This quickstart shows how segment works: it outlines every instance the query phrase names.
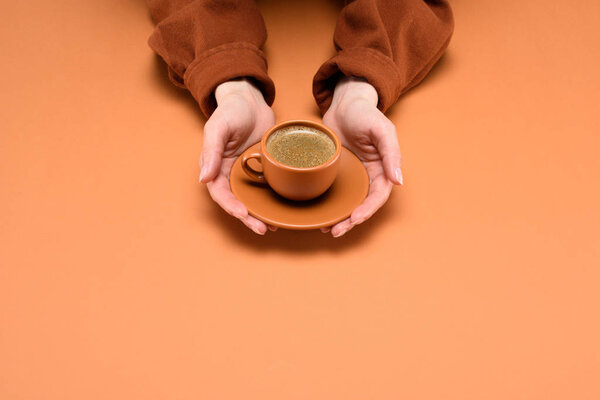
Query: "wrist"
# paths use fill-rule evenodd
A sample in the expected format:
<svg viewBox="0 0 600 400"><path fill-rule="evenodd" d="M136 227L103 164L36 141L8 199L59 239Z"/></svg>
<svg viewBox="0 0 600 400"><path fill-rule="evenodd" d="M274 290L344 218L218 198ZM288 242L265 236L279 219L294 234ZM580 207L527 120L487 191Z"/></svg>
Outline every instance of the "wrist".
<svg viewBox="0 0 600 400"><path fill-rule="evenodd" d="M332 101L332 106L339 106L352 101L358 100L365 101L377 108L378 100L378 94L375 88L363 78L345 76L339 79L334 90L334 93Z"/></svg>
<svg viewBox="0 0 600 400"><path fill-rule="evenodd" d="M247 78L237 78L222 83L217 86L214 93L218 105L230 96L241 96L251 101L260 101L264 102L264 98L261 91Z"/></svg>

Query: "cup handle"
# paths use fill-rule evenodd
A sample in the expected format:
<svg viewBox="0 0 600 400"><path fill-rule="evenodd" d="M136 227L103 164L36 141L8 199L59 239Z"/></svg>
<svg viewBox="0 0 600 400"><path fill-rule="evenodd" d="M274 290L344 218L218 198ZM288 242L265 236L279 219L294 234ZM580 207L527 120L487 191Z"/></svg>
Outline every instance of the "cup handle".
<svg viewBox="0 0 600 400"><path fill-rule="evenodd" d="M244 172L253 180L260 183L265 183L266 181L262 172L257 171L248 165L248 161L251 159L257 159L260 163L262 158L261 153L253 153L248 155L244 154L242 158L241 165Z"/></svg>

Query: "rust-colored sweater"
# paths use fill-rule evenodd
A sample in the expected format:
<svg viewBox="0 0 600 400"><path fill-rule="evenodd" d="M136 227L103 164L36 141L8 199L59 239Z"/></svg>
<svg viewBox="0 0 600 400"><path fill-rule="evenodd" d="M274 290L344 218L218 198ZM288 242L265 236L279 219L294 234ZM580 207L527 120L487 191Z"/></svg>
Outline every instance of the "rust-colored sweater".
<svg viewBox="0 0 600 400"><path fill-rule="evenodd" d="M347 0L337 20L334 37L337 54L322 64L313 79L313 94L322 113L329 108L337 79L343 75L364 78L377 89L379 100L378 108L384 112L407 90L419 83L441 56L448 44L453 31L453 16L447 0ZM266 31L263 19L254 0L146 0L156 27L148 42L151 48L164 59L168 66L169 78L175 85L187 88L198 102L204 114L209 117L216 107L214 90L221 83L237 77L250 77L257 83L269 106L273 103L275 95L274 85L267 72L267 62L261 49L266 39Z"/></svg>

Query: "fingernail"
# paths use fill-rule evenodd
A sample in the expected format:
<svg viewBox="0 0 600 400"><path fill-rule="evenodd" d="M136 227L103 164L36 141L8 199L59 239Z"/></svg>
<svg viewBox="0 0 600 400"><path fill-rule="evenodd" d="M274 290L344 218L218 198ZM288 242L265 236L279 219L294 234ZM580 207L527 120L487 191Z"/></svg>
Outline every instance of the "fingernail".
<svg viewBox="0 0 600 400"><path fill-rule="evenodd" d="M202 179L205 177L206 173L206 168L203 166L202 166L200 176L199 178L199 182L202 182Z"/></svg>
<svg viewBox="0 0 600 400"><path fill-rule="evenodd" d="M334 238L337 238L343 235L344 234L343 230L342 232L340 232L336 234L333 235Z"/></svg>
<svg viewBox="0 0 600 400"><path fill-rule="evenodd" d="M396 169L395 173L397 182L401 185L403 185L403 178L402 173L400 168L396 168Z"/></svg>

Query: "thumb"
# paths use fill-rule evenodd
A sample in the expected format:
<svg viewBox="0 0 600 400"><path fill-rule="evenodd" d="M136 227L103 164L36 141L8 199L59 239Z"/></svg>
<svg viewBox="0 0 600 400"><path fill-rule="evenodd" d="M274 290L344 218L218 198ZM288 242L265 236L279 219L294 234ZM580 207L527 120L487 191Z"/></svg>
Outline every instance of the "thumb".
<svg viewBox="0 0 600 400"><path fill-rule="evenodd" d="M401 169L401 155L398 142L396 130L394 125L391 121L384 117L373 127L374 142L382 159L383 167L386 177L392 182L398 185L403 185L403 179Z"/></svg>
<svg viewBox="0 0 600 400"><path fill-rule="evenodd" d="M204 127L203 144L200 159L200 167L201 169L199 181L205 183L213 180L218 175L221 165L222 158L227 138L227 125L221 117L217 109L206 123Z"/></svg>

